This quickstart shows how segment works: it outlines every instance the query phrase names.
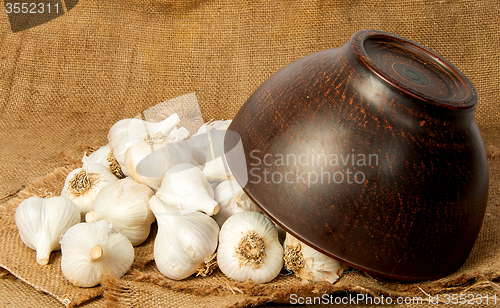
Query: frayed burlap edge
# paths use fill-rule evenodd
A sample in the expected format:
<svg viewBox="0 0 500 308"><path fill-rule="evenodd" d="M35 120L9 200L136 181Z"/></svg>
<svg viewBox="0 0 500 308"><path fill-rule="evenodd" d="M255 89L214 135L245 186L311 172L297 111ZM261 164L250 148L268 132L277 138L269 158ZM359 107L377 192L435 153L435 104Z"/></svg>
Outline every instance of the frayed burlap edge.
<svg viewBox="0 0 500 308"><path fill-rule="evenodd" d="M58 154L63 162L63 166L57 168L45 176L37 179L32 183L24 186L16 192L3 196L0 200L0 211L3 213L0 216L0 232L18 232L14 221L15 211L19 203L25 199L32 196L43 197L59 196L66 177L73 169L81 167L82 163L81 160L84 153L88 154L95 150L95 147L80 145L78 151L82 154L78 155L74 152L66 151ZM65 291L60 291L49 284L43 285L33 280L32 276L26 275L26 272L37 272L36 267L29 269L20 270L18 264L7 264L5 256L0 255L0 267L6 270L10 274L39 291L47 294L53 297L67 307L71 307L79 305L98 296L102 295L102 287L90 289L85 289L69 286L75 292L68 297ZM52 263L57 262L60 258L60 252L52 252L51 257ZM17 236L19 242L22 241ZM41 272L42 269L38 268Z"/></svg>

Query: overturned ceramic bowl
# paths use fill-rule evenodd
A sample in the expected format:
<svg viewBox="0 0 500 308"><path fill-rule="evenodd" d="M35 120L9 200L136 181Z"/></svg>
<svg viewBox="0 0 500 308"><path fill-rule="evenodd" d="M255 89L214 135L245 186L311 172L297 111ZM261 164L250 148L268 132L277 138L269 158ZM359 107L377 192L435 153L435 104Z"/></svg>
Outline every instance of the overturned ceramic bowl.
<svg viewBox="0 0 500 308"><path fill-rule="evenodd" d="M474 86L456 67L435 53L407 39L383 31L359 31L344 46L316 53L293 62L270 77L248 99L234 118L225 141L225 149L229 167L246 192L265 213L288 232L319 251L354 267L382 277L405 280L422 280L439 278L455 271L465 262L479 233L487 204L488 184L487 160L483 142L474 119L474 113L478 98Z"/></svg>

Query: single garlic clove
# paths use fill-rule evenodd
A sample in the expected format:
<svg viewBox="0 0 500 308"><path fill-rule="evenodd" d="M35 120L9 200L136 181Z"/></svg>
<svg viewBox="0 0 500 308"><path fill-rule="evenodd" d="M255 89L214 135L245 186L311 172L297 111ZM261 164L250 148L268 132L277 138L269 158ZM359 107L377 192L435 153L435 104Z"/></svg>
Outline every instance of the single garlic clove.
<svg viewBox="0 0 500 308"><path fill-rule="evenodd" d="M60 250L59 239L70 227L80 222L80 212L74 203L69 199L62 197L41 198L37 197L31 197L22 201L16 209L15 220L22 241L30 248L36 250L36 260L39 265L46 265L49 261L51 251Z"/></svg>
<svg viewBox="0 0 500 308"><path fill-rule="evenodd" d="M154 195L150 200L150 206L157 219L158 225L158 231L154 245L154 256L157 267L162 274L171 279L180 280L188 277L197 272L203 275L208 274L213 268L214 263L213 258L217 245L219 230L217 223L210 217L204 214L197 212L188 213L183 215L176 209L166 204Z"/></svg>
<svg viewBox="0 0 500 308"><path fill-rule="evenodd" d="M157 191L156 196L166 203L180 210L183 214L196 211L200 211L210 215L215 215L219 210L219 204L213 199L214 195L213 189L204 176L198 167L188 163L181 163L170 168L166 173L162 181L161 188Z"/></svg>
<svg viewBox="0 0 500 308"><path fill-rule="evenodd" d="M137 182L144 184L148 186L156 191L160 188L163 177L168 169L173 166L180 163L188 163L192 161L191 152L186 142L182 140L171 142L160 137L159 139L147 141L142 141L131 146L125 153L125 164L131 175Z"/></svg>
<svg viewBox="0 0 500 308"><path fill-rule="evenodd" d="M219 212L213 217L221 227L227 219L234 214L245 211L250 211L261 212L260 208L254 203L251 200L244 192L238 183L234 180L227 180L222 182L215 188L214 193L214 199L219 203L220 207Z"/></svg>
<svg viewBox="0 0 500 308"><path fill-rule="evenodd" d="M118 181L118 178L112 174L110 170L102 165L97 163L91 163L86 159L82 168L78 168L70 172L66 178L61 194L62 196L72 200L80 210L82 216L87 212L92 210L94 207L94 203L97 195L103 188L112 183Z"/></svg>
<svg viewBox="0 0 500 308"><path fill-rule="evenodd" d="M237 213L228 218L221 228L219 239L219 246L217 256L219 267L225 275L237 281L243 282L250 279L254 282L263 283L270 281L276 277L282 269L283 263L283 249L278 240L278 235L274 223L262 214L255 212L248 211Z"/></svg>
<svg viewBox="0 0 500 308"><path fill-rule="evenodd" d="M168 136L180 122L180 117L175 113L166 119L158 123L149 122L138 119L124 119L119 121L112 126L108 134L108 140L114 156L122 168L123 173L127 176L131 175L125 167L125 161L124 159L126 150L131 146L149 136L152 136L158 133Z"/></svg>
<svg viewBox="0 0 500 308"><path fill-rule="evenodd" d="M107 271L109 271L118 278L122 277L128 270L131 266L134 260L134 249L128 238L114 230L108 222L102 220L94 223L80 223L75 225L66 232L61 240L61 248L62 252L61 267L63 274L74 286L83 287L92 287L100 283L102 275Z"/></svg>
<svg viewBox="0 0 500 308"><path fill-rule="evenodd" d="M285 266L288 270L292 271L299 277L304 280L311 281L325 281L333 283L339 279L339 274L338 272L342 265L339 261L333 259L319 252L295 238L287 232L284 244L284 256Z"/></svg>
<svg viewBox="0 0 500 308"><path fill-rule="evenodd" d="M156 219L149 208L148 201L155 194L150 188L143 184L138 183L130 178L125 178L105 187L97 196L95 203L95 209L85 215L85 220L90 223L100 220L105 220L113 224L113 228L127 237L131 241L134 246L140 245L146 240L149 235L151 223Z"/></svg>

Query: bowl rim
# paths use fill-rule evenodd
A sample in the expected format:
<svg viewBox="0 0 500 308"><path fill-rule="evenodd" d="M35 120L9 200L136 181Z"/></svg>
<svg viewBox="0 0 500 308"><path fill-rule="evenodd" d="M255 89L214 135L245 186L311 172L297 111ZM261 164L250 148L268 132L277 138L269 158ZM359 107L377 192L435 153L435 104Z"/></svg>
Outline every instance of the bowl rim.
<svg viewBox="0 0 500 308"><path fill-rule="evenodd" d="M478 100L477 92L471 81L456 67L442 56L418 43L398 35L389 32L378 30L362 30L353 34L350 40L351 47L359 61L360 61L369 69L380 78L400 91L417 99L432 105L458 110L473 109L477 106ZM412 52L424 57L460 82L466 92L463 98L458 100L449 100L433 97L422 92L409 88L386 72L374 62L365 48L365 43L369 40L389 40L409 49L413 49Z"/></svg>

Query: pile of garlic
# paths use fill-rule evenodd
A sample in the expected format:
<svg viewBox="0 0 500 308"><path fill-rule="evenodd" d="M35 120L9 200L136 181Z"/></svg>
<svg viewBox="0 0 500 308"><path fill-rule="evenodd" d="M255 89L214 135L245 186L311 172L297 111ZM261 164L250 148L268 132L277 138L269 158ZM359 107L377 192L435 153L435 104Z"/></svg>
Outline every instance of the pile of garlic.
<svg viewBox="0 0 500 308"><path fill-rule="evenodd" d="M189 133L185 128L176 126L180 123L179 116L174 113L162 122L153 123L137 119L125 119L113 124L108 135L109 143L82 159L83 166L68 173L60 198L29 198L21 202L16 212L16 222L22 241L30 248L36 250L37 263L48 264L50 251L62 249L61 268L64 275L74 286L91 287L100 283L102 274L110 270L118 279L129 270L134 260L134 246L140 245L148 238L151 224L157 220L158 232L154 244L154 258L159 271L167 277L176 280L184 279L194 274L204 276L209 274L217 267L230 278L241 282L249 280L260 283L271 281L280 273L284 264L303 279L335 281L338 277L333 274L337 264L315 255L302 244L287 237L284 249L278 238L278 227L266 217L244 192L232 175L225 160L223 146L225 132L231 121L216 121L203 124L195 135L187 139ZM304 267L290 266L302 262Z"/></svg>

